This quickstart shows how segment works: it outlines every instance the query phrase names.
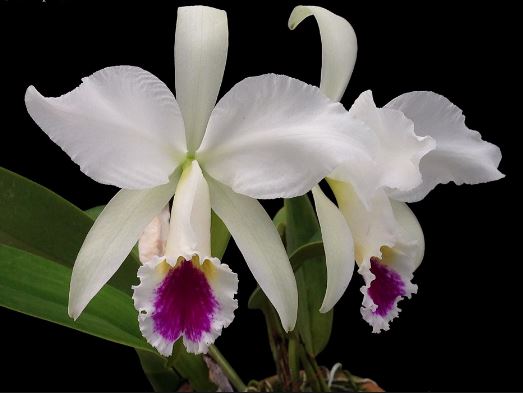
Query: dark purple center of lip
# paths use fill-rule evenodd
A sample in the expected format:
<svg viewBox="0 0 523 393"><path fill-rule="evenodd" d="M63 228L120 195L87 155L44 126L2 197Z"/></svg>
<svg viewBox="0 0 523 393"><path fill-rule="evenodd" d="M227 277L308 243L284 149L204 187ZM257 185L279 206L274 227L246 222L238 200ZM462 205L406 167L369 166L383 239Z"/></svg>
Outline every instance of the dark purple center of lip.
<svg viewBox="0 0 523 393"><path fill-rule="evenodd" d="M405 289L405 285L400 275L392 269L380 262L378 258L373 257L371 260L371 271L376 277L372 282L368 292L373 301L378 307L373 313L380 316L384 316L391 311L397 298L406 294Z"/></svg>
<svg viewBox="0 0 523 393"><path fill-rule="evenodd" d="M190 262L185 260L169 271L169 272L159 287L155 291L156 297L154 303L155 310L152 315L155 331L169 341L176 341L182 334L188 339L195 342L199 341L203 333L210 331L212 319L218 307L218 303L204 273Z"/></svg>

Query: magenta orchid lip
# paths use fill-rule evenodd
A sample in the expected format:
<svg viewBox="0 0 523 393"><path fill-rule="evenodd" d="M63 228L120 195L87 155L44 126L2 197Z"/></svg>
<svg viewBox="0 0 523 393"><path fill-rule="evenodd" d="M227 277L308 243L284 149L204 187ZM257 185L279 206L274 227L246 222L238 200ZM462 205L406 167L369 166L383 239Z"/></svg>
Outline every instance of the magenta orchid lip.
<svg viewBox="0 0 523 393"><path fill-rule="evenodd" d="M204 333L208 333L211 329L211 324L219 305L203 272L190 261L183 260L170 270L159 287L155 289L154 311L152 315L154 322L154 330L167 340L175 341L182 335L191 341L198 342Z"/></svg>

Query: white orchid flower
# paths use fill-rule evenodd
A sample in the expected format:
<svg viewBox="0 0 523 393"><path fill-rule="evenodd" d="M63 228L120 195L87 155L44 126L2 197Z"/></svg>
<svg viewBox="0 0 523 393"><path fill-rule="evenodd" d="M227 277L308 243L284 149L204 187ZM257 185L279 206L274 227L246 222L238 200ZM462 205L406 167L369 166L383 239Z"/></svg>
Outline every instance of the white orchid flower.
<svg viewBox="0 0 523 393"><path fill-rule="evenodd" d="M146 227L176 193L172 209L169 233L164 252L141 250L142 254L151 257L140 270L141 285L135 289L135 302L140 311L141 328L148 341L167 354L178 331L182 332L190 350L204 351L220 329L232 318L232 311L218 321L221 294L226 294L231 305L237 283L228 268L210 255L209 238L211 208L223 220L236 242L256 280L276 309L286 331L294 328L297 311L297 291L293 272L280 238L269 217L255 198L291 197L303 194L341 163L348 150L365 156L370 138L361 128L362 122L353 119L341 105L330 100L317 88L286 76L264 75L245 79L236 85L215 105L225 67L228 44L227 17L225 11L198 6L179 8L175 39L175 67L176 99L166 85L153 75L137 67L123 66L105 68L84 79L79 87L58 98L44 98L32 85L27 89L25 100L29 114L48 136L64 150L86 175L99 182L122 188L108 204L91 228L77 257L72 274L69 298L69 315L76 319L90 301L117 270ZM152 327L144 318L161 314L160 307L166 307L175 315L176 307L190 307L194 302L183 303L180 299L165 304L164 293L183 296L174 286L183 281L184 288L198 288L204 276L217 304L202 311L211 313L201 317L210 321L199 335L192 335L190 327L173 321L165 328L163 319ZM183 295L186 300L196 295L192 291ZM214 283L210 278L213 271L218 275ZM153 287L158 299L151 299ZM215 285L230 286L219 289Z"/></svg>
<svg viewBox="0 0 523 393"><path fill-rule="evenodd" d="M497 168L501 159L501 153L498 147L482 140L480 134L467 128L462 111L444 97L431 92L412 92L399 96L382 108L375 107L371 92L367 91L361 94L350 109L350 113L365 123L376 135L379 142L372 160L355 160L348 154L348 160L326 178L338 202L338 211L316 186L313 193L325 246L328 277L327 290L321 311L328 312L342 295L351 279L354 258L359 267L358 271L364 278L362 315L375 332L389 329L389 322L399 314L398 302L404 297L409 297L418 290L411 282L415 271L423 259L425 244L422 230L415 216L404 202L419 201L438 184L451 182L473 184L497 180L504 176ZM310 6L297 6L289 18L289 26L292 30L306 17L313 15L319 27L322 45L322 64L320 89L333 100L340 101L347 86L356 60L357 48L356 36L350 24L344 19L323 8ZM340 234L344 234L346 241L339 241ZM322 205L330 205L326 210Z"/></svg>

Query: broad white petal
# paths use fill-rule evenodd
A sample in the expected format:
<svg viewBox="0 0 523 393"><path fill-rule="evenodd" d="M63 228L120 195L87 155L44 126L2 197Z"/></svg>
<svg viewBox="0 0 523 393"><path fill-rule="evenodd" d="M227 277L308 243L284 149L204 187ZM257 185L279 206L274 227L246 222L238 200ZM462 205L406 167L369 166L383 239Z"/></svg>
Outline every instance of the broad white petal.
<svg viewBox="0 0 523 393"><path fill-rule="evenodd" d="M405 203L391 201L394 215L402 234L393 247L383 247L381 258L372 258L360 266L359 272L364 277L365 285L360 289L364 295L361 311L363 317L373 328L373 332L377 333L383 330L388 330L390 322L399 315L400 309L397 304L405 297L409 298L417 292L417 285L412 284L413 274L423 258L425 244L422 230L415 216Z"/></svg>
<svg viewBox="0 0 523 393"><path fill-rule="evenodd" d="M323 8L315 6L296 6L291 14L288 23L289 28L292 30L308 16L313 15L317 21L320 32L322 45L322 59L321 80L320 87L321 91L334 101L339 101L343 95L350 79L355 64L357 52L357 41L355 33L351 25L343 18Z"/></svg>
<svg viewBox="0 0 523 393"><path fill-rule="evenodd" d="M312 189L316 210L320 224L326 259L327 273L327 284L325 296L319 312L328 312L334 306L344 293L352 277L355 263L354 258L354 245L350 229L344 217L336 205L329 200L321 190L319 186L316 186Z"/></svg>
<svg viewBox="0 0 523 393"><path fill-rule="evenodd" d="M234 312L237 307L237 300L233 298L237 294L238 280L237 275L227 266L215 258L177 261L163 256L157 256L140 267L138 274L141 284L134 286L133 300L137 310L140 329L146 340L164 356L171 356L174 342L181 337L188 352L195 353L206 353L209 347L221 333L222 329L230 324L234 318Z"/></svg>
<svg viewBox="0 0 523 393"><path fill-rule="evenodd" d="M226 186L208 177L212 208L225 224L243 255L254 277L279 314L282 325L286 331L292 330L296 323L298 303L296 282L289 260L278 233L271 220L258 201L233 192Z"/></svg>
<svg viewBox="0 0 523 393"><path fill-rule="evenodd" d="M345 217L352 233L354 241L355 261L360 265L372 257L380 257L382 246L393 246L397 240L398 234L398 228L389 199L383 189L378 189L372 198L367 201L368 207L365 206L360 198L351 184L333 180L329 178L327 180L336 198L339 208Z"/></svg>
<svg viewBox="0 0 523 393"><path fill-rule="evenodd" d="M169 220L170 216L169 209L169 205L166 205L158 215L147 225L139 239L138 243L139 257L141 263L143 264L157 256L165 255L165 247L169 230Z"/></svg>
<svg viewBox="0 0 523 393"><path fill-rule="evenodd" d="M206 134L197 155L203 170L238 193L257 198L291 197L304 194L349 157L368 157L376 137L361 123L348 114L341 104L333 102L323 95L318 88L286 76L269 74L245 79L237 84L218 102L211 116Z"/></svg>
<svg viewBox="0 0 523 393"><path fill-rule="evenodd" d="M99 182L127 189L144 189L167 183L170 175L184 158L186 150L183 120L176 100L168 88L155 76L137 67L120 66L103 69L83 79L80 86L66 94L56 98L44 98L32 85L26 90L25 101L27 109L32 118L52 140L64 150L86 175Z"/></svg>
<svg viewBox="0 0 523 393"><path fill-rule="evenodd" d="M390 196L395 199L407 202L414 202L422 199L438 184L444 184L452 181L457 184L474 184L497 180L505 176L497 168L501 159L501 153L498 147L488 142L482 140L480 133L469 129L465 124L465 118L460 109L443 96L430 92L418 91L404 94L390 101L385 107L402 111L407 117L413 121L415 133L420 136L431 136L436 142L436 149L424 156L420 164L420 168L424 182L414 189L406 192L397 191L391 192Z"/></svg>
<svg viewBox="0 0 523 393"><path fill-rule="evenodd" d="M69 296L69 315L76 320L89 302L118 269L134 245L138 240L144 229L166 204L173 195L178 177L176 172L168 184L145 190L121 190L113 197L99 216L90 230L80 250L75 262L72 273Z"/></svg>
<svg viewBox="0 0 523 393"><path fill-rule="evenodd" d="M170 228L166 248L166 255L175 259L182 256L186 259L191 259L193 255L197 254L204 258L211 257L210 237L211 217L211 206L208 186L197 161L193 160L184 170L179 180L173 202L171 214Z"/></svg>
<svg viewBox="0 0 523 393"><path fill-rule="evenodd" d="M199 146L204 134L210 114L216 102L221 84L226 62L228 43L228 35L227 16L225 11L203 6L178 7L175 41L175 71L176 97L180 106L185 124L187 143L189 152L194 152Z"/></svg>
<svg viewBox="0 0 523 393"><path fill-rule="evenodd" d="M379 148L375 157L376 163L374 176L366 175L376 182L376 187L386 187L401 190L410 190L422 183L422 178L419 168L419 163L423 156L435 148L435 143L431 137L423 137L415 135L413 122L400 111L388 108L377 108L374 102L371 90L367 90L356 99L349 112L355 117L361 120L372 129L379 139Z"/></svg>

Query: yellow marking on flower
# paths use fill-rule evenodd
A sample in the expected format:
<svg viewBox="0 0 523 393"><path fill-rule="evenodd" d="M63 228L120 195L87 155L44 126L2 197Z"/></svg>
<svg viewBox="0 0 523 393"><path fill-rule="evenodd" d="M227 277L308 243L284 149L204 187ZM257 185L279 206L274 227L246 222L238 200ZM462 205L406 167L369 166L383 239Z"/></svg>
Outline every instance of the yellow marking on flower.
<svg viewBox="0 0 523 393"><path fill-rule="evenodd" d="M200 267L200 268L203 272L207 278L208 280L212 280L216 274L216 268L212 262L210 260L206 259Z"/></svg>

